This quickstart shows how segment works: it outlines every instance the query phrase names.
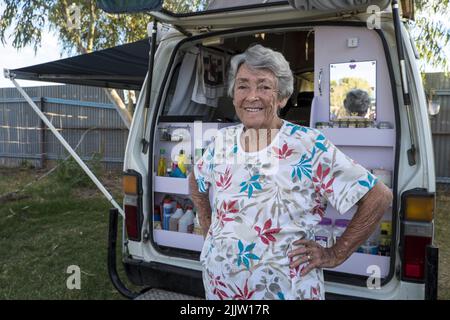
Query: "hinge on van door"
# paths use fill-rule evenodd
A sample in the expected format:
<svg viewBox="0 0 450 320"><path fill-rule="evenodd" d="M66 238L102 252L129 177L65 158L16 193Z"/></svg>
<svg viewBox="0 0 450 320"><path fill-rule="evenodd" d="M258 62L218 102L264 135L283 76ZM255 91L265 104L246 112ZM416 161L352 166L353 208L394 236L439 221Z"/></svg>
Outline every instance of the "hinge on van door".
<svg viewBox="0 0 450 320"><path fill-rule="evenodd" d="M206 33L211 31L211 26L198 26L196 29L201 33Z"/></svg>
<svg viewBox="0 0 450 320"><path fill-rule="evenodd" d="M359 12L355 11L343 11L345 12L340 12L336 13L336 16L342 18L348 18L353 16Z"/></svg>

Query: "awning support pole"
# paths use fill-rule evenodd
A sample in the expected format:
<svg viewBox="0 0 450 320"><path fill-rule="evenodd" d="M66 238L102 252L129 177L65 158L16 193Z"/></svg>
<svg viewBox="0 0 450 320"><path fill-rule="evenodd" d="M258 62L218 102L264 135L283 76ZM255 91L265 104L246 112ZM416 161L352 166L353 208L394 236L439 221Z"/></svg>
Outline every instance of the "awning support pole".
<svg viewBox="0 0 450 320"><path fill-rule="evenodd" d="M107 191L103 185L86 165L83 161L72 148L42 112L39 108L28 95L21 87L14 78L14 74L10 73L6 68L4 71L5 77L10 79L19 92L25 99L32 108L40 118L47 126L70 154L99 189L113 206L118 209L119 213L124 217L124 213L122 209L113 198L111 194Z"/></svg>

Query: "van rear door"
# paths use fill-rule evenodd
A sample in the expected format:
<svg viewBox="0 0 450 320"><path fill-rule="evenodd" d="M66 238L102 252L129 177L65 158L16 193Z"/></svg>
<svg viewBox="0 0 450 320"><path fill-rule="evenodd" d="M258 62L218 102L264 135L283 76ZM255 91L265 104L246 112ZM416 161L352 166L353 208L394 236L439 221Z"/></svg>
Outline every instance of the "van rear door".
<svg viewBox="0 0 450 320"><path fill-rule="evenodd" d="M162 10L154 10L149 13L161 22L171 24L192 34L196 34L207 31L217 31L230 29L238 27L249 27L259 25L272 25L317 19L334 18L347 14L353 14L366 12L368 7L372 5L377 6L381 12L389 5L390 1L386 0L347 1L325 0L291 0L287 1L271 0L251 0L247 1L239 0L229 0L225 1L217 0L206 1L195 10L163 4Z"/></svg>

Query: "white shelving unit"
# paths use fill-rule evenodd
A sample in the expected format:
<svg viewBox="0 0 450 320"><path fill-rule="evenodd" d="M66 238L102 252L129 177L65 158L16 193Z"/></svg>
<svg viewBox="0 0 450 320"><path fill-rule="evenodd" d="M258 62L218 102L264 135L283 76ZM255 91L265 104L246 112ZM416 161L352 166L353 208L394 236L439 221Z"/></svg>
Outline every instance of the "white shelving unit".
<svg viewBox="0 0 450 320"><path fill-rule="evenodd" d="M154 191L160 193L174 194L181 195L189 195L189 186L187 178L180 178L168 177L158 176L154 175Z"/></svg>
<svg viewBox="0 0 450 320"><path fill-rule="evenodd" d="M332 142L338 146L349 146L372 147L387 147L392 148L395 144L395 129L360 128L325 128L319 130Z"/></svg>
<svg viewBox="0 0 450 320"><path fill-rule="evenodd" d="M204 243L204 239L201 235L185 233L172 231L162 230L154 230L154 241L160 245L177 248L196 251L200 252Z"/></svg>
<svg viewBox="0 0 450 320"><path fill-rule="evenodd" d="M365 276L369 276L372 275L374 267L379 268L380 273L381 277L385 277L388 275L390 266L390 257L374 255L365 254L356 252L351 255L349 259L339 266L333 269L325 268L324 270L354 274Z"/></svg>

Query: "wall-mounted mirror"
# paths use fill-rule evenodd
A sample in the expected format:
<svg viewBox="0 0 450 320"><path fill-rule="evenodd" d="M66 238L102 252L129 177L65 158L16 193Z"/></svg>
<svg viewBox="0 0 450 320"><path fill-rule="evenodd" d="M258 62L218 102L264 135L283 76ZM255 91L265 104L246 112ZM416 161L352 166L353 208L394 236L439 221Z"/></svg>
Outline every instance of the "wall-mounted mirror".
<svg viewBox="0 0 450 320"><path fill-rule="evenodd" d="M362 118L372 120L376 120L376 61L361 61L357 62L330 64L330 120L333 121L345 119Z"/></svg>

